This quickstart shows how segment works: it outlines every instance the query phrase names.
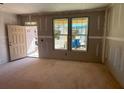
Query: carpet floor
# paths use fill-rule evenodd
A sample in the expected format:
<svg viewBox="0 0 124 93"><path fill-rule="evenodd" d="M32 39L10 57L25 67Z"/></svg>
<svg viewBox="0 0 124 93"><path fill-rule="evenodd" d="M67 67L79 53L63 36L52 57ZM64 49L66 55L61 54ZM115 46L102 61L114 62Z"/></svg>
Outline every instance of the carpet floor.
<svg viewBox="0 0 124 93"><path fill-rule="evenodd" d="M105 65L97 63L90 63L74 61L66 61L62 60L46 59L29 58L25 58L20 60L3 64L0 65L0 88L19 89L29 89L33 88L33 89L37 88L48 89L71 89L94 88L103 88L101 89L108 88L121 88L117 81L114 78L109 72Z"/></svg>

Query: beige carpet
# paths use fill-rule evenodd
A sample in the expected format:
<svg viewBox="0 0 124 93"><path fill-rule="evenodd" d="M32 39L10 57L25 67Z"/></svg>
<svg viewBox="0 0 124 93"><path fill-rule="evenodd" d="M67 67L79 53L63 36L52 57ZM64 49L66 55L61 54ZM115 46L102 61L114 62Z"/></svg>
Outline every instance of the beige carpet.
<svg viewBox="0 0 124 93"><path fill-rule="evenodd" d="M44 59L26 58L20 60L4 64L0 65L0 88L121 88L119 85L104 65L96 63L87 63L83 62L67 61L58 60Z"/></svg>

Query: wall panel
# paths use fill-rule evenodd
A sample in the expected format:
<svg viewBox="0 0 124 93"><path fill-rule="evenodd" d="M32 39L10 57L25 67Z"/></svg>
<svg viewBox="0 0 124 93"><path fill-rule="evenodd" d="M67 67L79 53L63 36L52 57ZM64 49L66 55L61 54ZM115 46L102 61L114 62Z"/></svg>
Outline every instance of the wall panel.
<svg viewBox="0 0 124 93"><path fill-rule="evenodd" d="M124 87L124 30L123 32L124 28L124 4L114 4L112 7L108 8L108 23L107 30L106 45L106 51L105 55L106 53L105 60L106 58L106 63L108 66L110 70L113 74L123 87Z"/></svg>
<svg viewBox="0 0 124 93"><path fill-rule="evenodd" d="M39 33L39 48L40 58L51 58L60 59L77 60L89 62L101 62L102 56L102 40L104 24L104 14L105 14L104 10L100 10L98 11L93 11L87 12L81 11L65 12L49 13L38 15L37 16L39 19L37 21L40 19L40 24L37 26L40 26ZM54 18L71 17L81 17L84 16L88 16L89 18L89 31L88 48L88 52L81 52L69 51L65 51L59 50L61 51L55 50L53 50L53 44L52 27L52 19ZM21 18L19 19L25 19L23 15L20 15ZM24 21L20 24L23 24L25 20L22 20ZM34 16L33 14L32 17ZM96 38L99 37L101 38Z"/></svg>
<svg viewBox="0 0 124 93"><path fill-rule="evenodd" d="M17 24L17 16L13 14L6 13L2 12L0 12L0 64L8 62L9 57L7 56L9 56L8 53L7 39L7 34L6 32L7 28L6 30L7 24Z"/></svg>

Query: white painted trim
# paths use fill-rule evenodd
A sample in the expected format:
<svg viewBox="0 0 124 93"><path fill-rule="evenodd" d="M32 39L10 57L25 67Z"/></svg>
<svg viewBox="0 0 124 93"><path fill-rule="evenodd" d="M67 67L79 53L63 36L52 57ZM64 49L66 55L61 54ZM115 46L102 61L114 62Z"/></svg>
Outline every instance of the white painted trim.
<svg viewBox="0 0 124 93"><path fill-rule="evenodd" d="M90 36L87 38L92 39L103 39L103 36Z"/></svg>
<svg viewBox="0 0 124 93"><path fill-rule="evenodd" d="M103 36L90 36L87 38L92 39L103 39ZM52 38L52 36L46 36L48 35L44 36L46 35L42 36L41 35L37 37L40 38Z"/></svg>
<svg viewBox="0 0 124 93"><path fill-rule="evenodd" d="M105 16L104 29L103 35L102 46L102 63L104 63L105 59L105 52L106 40L107 27L107 20L108 14L108 10L107 8L105 12Z"/></svg>
<svg viewBox="0 0 124 93"><path fill-rule="evenodd" d="M124 42L124 38L114 37L106 37L106 39L118 41Z"/></svg>

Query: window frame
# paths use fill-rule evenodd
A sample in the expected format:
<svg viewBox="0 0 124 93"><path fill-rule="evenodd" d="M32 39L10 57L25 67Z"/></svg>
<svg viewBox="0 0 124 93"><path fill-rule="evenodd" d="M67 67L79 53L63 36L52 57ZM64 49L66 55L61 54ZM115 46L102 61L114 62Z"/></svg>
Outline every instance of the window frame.
<svg viewBox="0 0 124 93"><path fill-rule="evenodd" d="M52 49L55 51L65 51L78 52L82 52L80 53L84 52L82 53L87 53L89 48L88 45L89 47L89 37L90 23L90 16L75 16L71 17L53 17L52 20L52 40L53 44L52 42L53 46ZM88 18L88 28L87 32L88 30L87 35L87 41L86 50L72 50L72 19L75 18L84 18L84 17ZM54 37L55 39L54 32L54 20L56 19L67 19L68 21L68 29L67 42L67 49L55 49L55 44Z"/></svg>
<svg viewBox="0 0 124 93"><path fill-rule="evenodd" d="M88 16L73 16L75 17L71 17L70 20L71 24L70 22L71 25L70 30L71 33L70 34L70 51L77 52L88 52L89 40L89 36L90 22L90 17ZM72 47L72 35L73 37L72 32L72 19L75 18L86 18L84 17L88 18L88 24L87 37L86 50L73 50ZM78 35L81 36L81 35L82 34Z"/></svg>
<svg viewBox="0 0 124 93"><path fill-rule="evenodd" d="M55 17L53 18L52 19L52 34L53 40L52 38L53 42L53 50L58 50L67 51L69 48L69 37L68 39L69 35L69 18L67 17ZM55 42L54 38L55 40L54 29L54 20L56 19L67 19L68 21L68 25L67 38L67 49L55 49ZM61 36L61 35L60 34L60 36Z"/></svg>

